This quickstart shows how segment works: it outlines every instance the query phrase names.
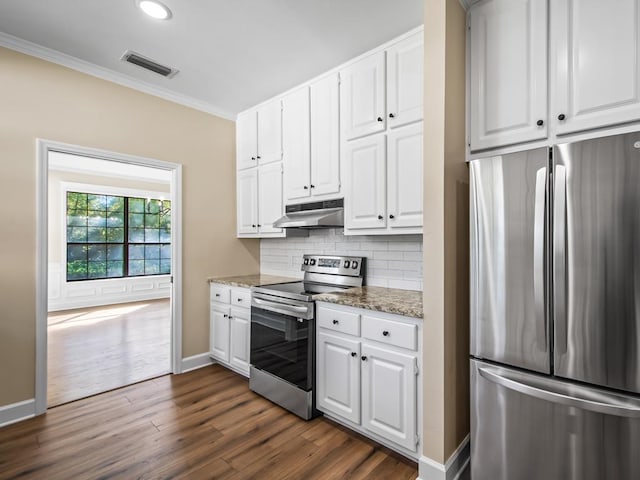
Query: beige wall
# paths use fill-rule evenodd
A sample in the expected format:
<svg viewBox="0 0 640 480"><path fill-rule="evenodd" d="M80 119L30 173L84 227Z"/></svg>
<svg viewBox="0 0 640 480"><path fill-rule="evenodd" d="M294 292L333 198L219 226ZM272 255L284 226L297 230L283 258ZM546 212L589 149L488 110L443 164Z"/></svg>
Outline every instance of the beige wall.
<svg viewBox="0 0 640 480"><path fill-rule="evenodd" d="M443 465L469 432L469 322L468 171L465 162L465 50L466 14L458 0L425 0L425 120L424 237L424 280L424 434L423 455Z"/></svg>
<svg viewBox="0 0 640 480"><path fill-rule="evenodd" d="M33 398L35 370L35 239L36 138L41 138L183 164L183 357L208 351L208 287L205 281L206 276L257 273L259 269L259 241L235 239L235 200L234 123L22 54L0 48L0 190L3 194L0 210L2 222L0 257L0 406Z"/></svg>

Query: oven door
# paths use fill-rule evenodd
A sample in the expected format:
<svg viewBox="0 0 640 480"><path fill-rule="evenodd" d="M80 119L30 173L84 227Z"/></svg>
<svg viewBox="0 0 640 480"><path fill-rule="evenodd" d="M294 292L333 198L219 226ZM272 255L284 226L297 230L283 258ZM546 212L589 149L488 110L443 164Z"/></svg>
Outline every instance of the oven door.
<svg viewBox="0 0 640 480"><path fill-rule="evenodd" d="M250 362L254 367L269 373L286 381L306 391L312 391L314 376L315 322L313 318L314 303L288 300L263 294L254 293L252 298L251 319L251 341Z"/></svg>

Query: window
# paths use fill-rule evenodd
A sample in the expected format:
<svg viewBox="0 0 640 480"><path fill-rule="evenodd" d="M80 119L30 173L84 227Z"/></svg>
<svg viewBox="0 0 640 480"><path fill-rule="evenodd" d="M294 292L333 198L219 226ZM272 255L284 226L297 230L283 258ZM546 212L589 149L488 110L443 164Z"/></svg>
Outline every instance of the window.
<svg viewBox="0 0 640 480"><path fill-rule="evenodd" d="M75 192L69 191L67 195L67 281L90 280L164 274L169 274L171 265L171 203L167 200L117 196Z"/></svg>

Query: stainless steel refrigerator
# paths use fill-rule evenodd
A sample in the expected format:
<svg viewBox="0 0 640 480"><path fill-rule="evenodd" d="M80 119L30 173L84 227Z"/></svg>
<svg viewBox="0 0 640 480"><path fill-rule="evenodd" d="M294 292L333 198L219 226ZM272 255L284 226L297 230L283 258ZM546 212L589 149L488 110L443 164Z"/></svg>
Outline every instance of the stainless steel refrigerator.
<svg viewBox="0 0 640 480"><path fill-rule="evenodd" d="M470 161L471 200L471 480L640 480L640 136L637 132Z"/></svg>

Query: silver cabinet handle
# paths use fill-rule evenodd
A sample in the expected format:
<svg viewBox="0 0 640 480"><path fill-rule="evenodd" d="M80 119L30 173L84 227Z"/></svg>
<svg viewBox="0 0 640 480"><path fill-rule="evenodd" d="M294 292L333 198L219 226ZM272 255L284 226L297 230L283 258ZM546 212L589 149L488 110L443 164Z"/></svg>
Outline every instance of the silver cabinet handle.
<svg viewBox="0 0 640 480"><path fill-rule="evenodd" d="M534 283L534 305L538 339L541 350L548 351L547 338L547 326L545 312L545 280L544 276L545 248L546 190L547 176L547 168L540 168L537 172L536 176L535 191L534 216Z"/></svg>
<svg viewBox="0 0 640 480"><path fill-rule="evenodd" d="M554 237L554 249L553 268L554 280L553 284L554 298L554 320L556 327L556 337L555 342L556 352L562 354L567 352L567 334L566 287L567 278L566 271L566 178L566 168L561 165L556 165L554 173L554 213L553 217Z"/></svg>
<svg viewBox="0 0 640 480"><path fill-rule="evenodd" d="M275 302L271 302L255 298L253 300L256 304L261 305L280 308L302 313L307 312L308 308L306 307L302 307L290 305L283 304Z"/></svg>
<svg viewBox="0 0 640 480"><path fill-rule="evenodd" d="M623 417L640 418L640 401L625 400L607 393L587 387L559 382L539 377L533 377L533 381L527 381L522 374L504 372L492 367L479 367L478 371L482 377L504 387L535 398L554 403L613 416Z"/></svg>

